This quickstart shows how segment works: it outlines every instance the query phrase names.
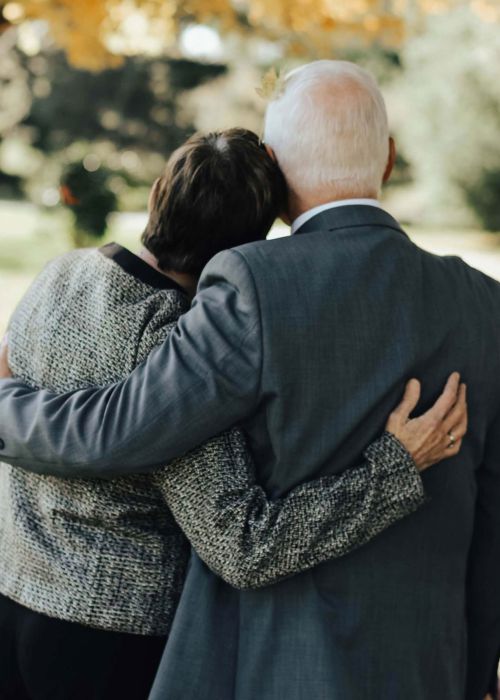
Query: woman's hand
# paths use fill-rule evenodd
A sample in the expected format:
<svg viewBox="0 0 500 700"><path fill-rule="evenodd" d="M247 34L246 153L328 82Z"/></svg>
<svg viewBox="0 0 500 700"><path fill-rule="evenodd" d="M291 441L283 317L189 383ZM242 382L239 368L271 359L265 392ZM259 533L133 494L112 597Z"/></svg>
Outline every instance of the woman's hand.
<svg viewBox="0 0 500 700"><path fill-rule="evenodd" d="M7 345L8 338L6 334L3 338L0 344L0 380L13 377L8 364L8 343Z"/></svg>
<svg viewBox="0 0 500 700"><path fill-rule="evenodd" d="M411 455L419 471L423 471L435 463L458 454L461 448L463 438L466 434L468 416L466 400L466 385L460 382L460 375L455 371L449 378L441 395L431 409L419 417L410 419L411 412L415 409L420 397L420 382L414 378L408 382L402 401L389 417L386 430L394 435L404 446Z"/></svg>

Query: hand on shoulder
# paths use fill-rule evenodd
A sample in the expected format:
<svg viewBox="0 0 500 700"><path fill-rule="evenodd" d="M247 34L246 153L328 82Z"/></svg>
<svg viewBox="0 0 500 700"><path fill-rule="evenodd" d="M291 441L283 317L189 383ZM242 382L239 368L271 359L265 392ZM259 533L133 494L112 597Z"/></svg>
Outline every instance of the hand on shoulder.
<svg viewBox="0 0 500 700"><path fill-rule="evenodd" d="M460 451L463 439L467 431L468 414L466 399L466 385L460 382L460 375L455 371L449 378L440 396L435 403L426 413L414 418L409 417L417 405L420 397L420 382L414 378L407 383L404 398L390 416L385 429L394 435L403 445L411 455L418 469L422 471L444 459L455 456Z"/></svg>

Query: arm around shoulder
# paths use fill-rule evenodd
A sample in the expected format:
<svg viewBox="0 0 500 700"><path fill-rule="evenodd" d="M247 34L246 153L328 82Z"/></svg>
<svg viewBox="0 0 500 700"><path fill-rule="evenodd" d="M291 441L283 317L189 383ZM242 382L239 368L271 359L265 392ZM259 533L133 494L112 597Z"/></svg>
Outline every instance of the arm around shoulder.
<svg viewBox="0 0 500 700"><path fill-rule="evenodd" d="M315 566L329 559L340 557L363 545L392 524L416 510L425 500L421 478L410 455L392 435L386 433L365 451L365 462L338 475L326 476L299 486L279 500L270 500L256 480L255 469L241 432L234 428L188 454L157 474L155 478L174 516L200 557L216 573L228 583L240 589L262 587Z"/></svg>
<svg viewBox="0 0 500 700"><path fill-rule="evenodd" d="M105 388L93 388L58 396L43 390L35 391L15 381L0 382L0 434L4 447L0 453L1 460L38 473L69 477L109 477L149 471L177 457L243 418L256 407L258 399L262 348L259 308L251 275L242 256L233 250L218 255L207 267L191 310L184 315L166 340L126 380Z"/></svg>

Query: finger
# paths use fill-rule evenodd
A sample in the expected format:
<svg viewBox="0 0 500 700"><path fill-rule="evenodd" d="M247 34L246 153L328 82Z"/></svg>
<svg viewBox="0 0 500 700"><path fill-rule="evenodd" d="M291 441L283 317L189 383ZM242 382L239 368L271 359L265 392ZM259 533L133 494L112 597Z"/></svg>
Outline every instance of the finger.
<svg viewBox="0 0 500 700"><path fill-rule="evenodd" d="M454 372L449 377L442 393L433 406L424 415L425 419L435 423L442 422L444 418L450 411L457 401L460 377L459 372Z"/></svg>
<svg viewBox="0 0 500 700"><path fill-rule="evenodd" d="M0 351L5 351L5 349L8 345L8 333L5 333L0 343Z"/></svg>
<svg viewBox="0 0 500 700"><path fill-rule="evenodd" d="M463 443L462 439L457 440L453 445L450 445L448 438L447 443L443 444L439 451L432 454L432 458L434 462L440 461L457 455L460 451Z"/></svg>
<svg viewBox="0 0 500 700"><path fill-rule="evenodd" d="M457 455L460 451L463 443L462 439L456 441L453 445L446 450L446 457L451 457Z"/></svg>
<svg viewBox="0 0 500 700"><path fill-rule="evenodd" d="M448 437L452 436L456 439L460 439L464 438L467 433L468 425L467 416L464 416L461 421L461 422L453 426L451 430L447 432Z"/></svg>
<svg viewBox="0 0 500 700"><path fill-rule="evenodd" d="M468 411L467 402L465 401L463 410L461 415L457 424L452 427L451 431L453 435L456 432L459 437L463 437L467 433L468 425Z"/></svg>
<svg viewBox="0 0 500 700"><path fill-rule="evenodd" d="M446 422L450 416L457 415L463 413L466 403L467 387L465 383L461 383L458 389L456 402L447 415Z"/></svg>
<svg viewBox="0 0 500 700"><path fill-rule="evenodd" d="M421 385L419 380L413 378L408 381L406 385L403 397L400 403L396 408L393 413L394 414L406 421L411 413L416 407L420 398L421 390Z"/></svg>
<svg viewBox="0 0 500 700"><path fill-rule="evenodd" d="M463 423L467 423L468 413L466 397L466 393L467 389L465 384L461 384L459 390L457 401L446 417L443 422L443 430L447 433Z"/></svg>
<svg viewBox="0 0 500 700"><path fill-rule="evenodd" d="M462 439L466 436L467 432L467 425L465 421L462 422L450 430L447 434L448 438L450 438L449 442L452 441L451 437L452 435L455 440Z"/></svg>

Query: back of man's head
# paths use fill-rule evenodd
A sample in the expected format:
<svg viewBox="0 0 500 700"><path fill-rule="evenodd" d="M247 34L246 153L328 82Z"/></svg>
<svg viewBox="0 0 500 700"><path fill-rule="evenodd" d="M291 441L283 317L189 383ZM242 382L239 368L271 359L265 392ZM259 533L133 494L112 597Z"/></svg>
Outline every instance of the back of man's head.
<svg viewBox="0 0 500 700"><path fill-rule="evenodd" d="M292 193L302 198L313 199L316 193L333 200L351 197L376 197L380 190L389 154L389 136L387 114L383 98L375 80L369 73L352 63L344 61L322 60L302 66L287 75L281 90L269 105L266 114L264 140L274 151Z"/></svg>

